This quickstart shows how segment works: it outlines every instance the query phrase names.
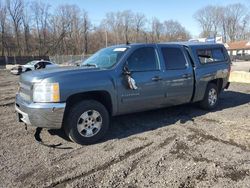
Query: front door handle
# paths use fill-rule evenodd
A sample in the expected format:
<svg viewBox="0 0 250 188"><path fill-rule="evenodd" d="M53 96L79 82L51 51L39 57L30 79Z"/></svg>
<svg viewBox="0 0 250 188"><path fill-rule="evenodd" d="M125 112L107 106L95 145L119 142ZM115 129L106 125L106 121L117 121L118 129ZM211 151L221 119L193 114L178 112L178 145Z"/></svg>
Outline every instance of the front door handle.
<svg viewBox="0 0 250 188"><path fill-rule="evenodd" d="M158 81L162 80L162 78L158 76L156 76L152 78L152 81Z"/></svg>

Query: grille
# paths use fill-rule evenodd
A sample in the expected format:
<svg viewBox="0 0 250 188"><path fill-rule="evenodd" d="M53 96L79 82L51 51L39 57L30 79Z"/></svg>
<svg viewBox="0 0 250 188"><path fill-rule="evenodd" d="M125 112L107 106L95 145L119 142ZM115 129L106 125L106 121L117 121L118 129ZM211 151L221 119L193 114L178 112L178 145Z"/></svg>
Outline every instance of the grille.
<svg viewBox="0 0 250 188"><path fill-rule="evenodd" d="M20 95L24 100L29 102L30 100L31 102L32 90L32 85L29 85L25 83L21 83L20 81L19 86L19 93Z"/></svg>

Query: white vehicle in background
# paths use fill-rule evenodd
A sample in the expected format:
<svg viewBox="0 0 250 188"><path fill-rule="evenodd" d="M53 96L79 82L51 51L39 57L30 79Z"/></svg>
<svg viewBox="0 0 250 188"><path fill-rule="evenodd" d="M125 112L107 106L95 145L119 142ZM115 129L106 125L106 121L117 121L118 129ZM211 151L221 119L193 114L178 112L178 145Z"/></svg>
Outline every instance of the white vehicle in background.
<svg viewBox="0 0 250 188"><path fill-rule="evenodd" d="M53 63L49 61L43 60L33 60L35 61L31 61L26 64L22 66L20 66L20 65L11 69L11 73L14 74L18 75L22 73L23 72L31 71L33 70L49 68L58 67L58 65Z"/></svg>
<svg viewBox="0 0 250 188"><path fill-rule="evenodd" d="M35 60L30 62L29 62L21 67L23 68L22 72L25 72L38 69L50 68L54 67L58 67L59 66L49 61L43 60Z"/></svg>

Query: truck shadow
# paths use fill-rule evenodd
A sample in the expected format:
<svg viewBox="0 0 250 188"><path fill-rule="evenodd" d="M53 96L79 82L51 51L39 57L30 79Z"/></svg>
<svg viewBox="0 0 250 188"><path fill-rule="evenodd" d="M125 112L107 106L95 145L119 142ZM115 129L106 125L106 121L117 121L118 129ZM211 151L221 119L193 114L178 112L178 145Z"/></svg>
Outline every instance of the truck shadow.
<svg viewBox="0 0 250 188"><path fill-rule="evenodd" d="M183 105L160 109L138 113L127 115L118 116L113 118L110 129L109 134L107 135L105 140L116 139L121 139L127 137L144 132L154 130L166 126L172 125L179 121L180 123L184 123L188 121L193 121L197 117L204 115L210 111L201 110L198 105L194 104L187 104ZM226 91L221 94L218 107L212 111L216 112L235 107L245 104L250 103L250 94L232 91Z"/></svg>
<svg viewBox="0 0 250 188"><path fill-rule="evenodd" d="M188 121L193 121L197 117L204 115L210 111L201 110L198 105L194 104L187 104L183 105L160 109L143 112L135 113L127 115L123 115L112 118L110 128L105 138L99 142L104 142L113 139L120 139L124 138L141 133L157 129L163 127L175 124L176 122L180 121L180 123L184 123ZM227 109L235 107L249 103L250 105L250 94L232 91L226 91L221 94L218 107L212 111L216 112ZM70 141L64 134L63 130L49 130L50 135L56 135L62 138L67 141Z"/></svg>

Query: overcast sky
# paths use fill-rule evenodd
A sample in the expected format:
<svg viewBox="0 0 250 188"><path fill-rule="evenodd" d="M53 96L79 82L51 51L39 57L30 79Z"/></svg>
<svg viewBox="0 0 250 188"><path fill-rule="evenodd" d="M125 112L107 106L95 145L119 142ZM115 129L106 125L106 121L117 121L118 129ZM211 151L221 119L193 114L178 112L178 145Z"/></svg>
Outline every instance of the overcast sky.
<svg viewBox="0 0 250 188"><path fill-rule="evenodd" d="M236 3L241 3L245 5L250 9L250 0L189 0L45 0L42 2L46 2L52 6L52 10L59 5L64 4L74 4L80 6L78 7L87 11L91 20L94 25L98 25L105 16L106 12L114 12L118 11L129 10L145 14L148 19L150 20L154 17L158 18L161 21L172 19L180 22L193 36L197 36L200 32L200 28L193 18L194 13L199 9L205 6L210 5L226 5Z"/></svg>

